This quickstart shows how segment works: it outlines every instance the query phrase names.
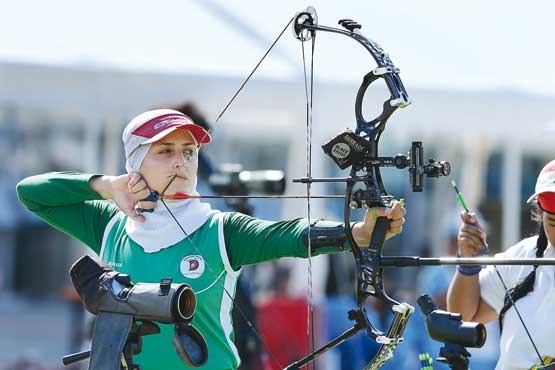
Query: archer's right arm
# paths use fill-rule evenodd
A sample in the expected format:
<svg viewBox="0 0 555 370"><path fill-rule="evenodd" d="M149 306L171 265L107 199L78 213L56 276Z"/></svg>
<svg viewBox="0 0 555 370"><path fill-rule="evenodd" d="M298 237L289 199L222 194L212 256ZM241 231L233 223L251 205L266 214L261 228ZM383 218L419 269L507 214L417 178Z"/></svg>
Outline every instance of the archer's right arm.
<svg viewBox="0 0 555 370"><path fill-rule="evenodd" d="M109 221L119 210L114 204L103 199L101 195L92 188L90 182L96 178L100 178L99 175L86 174L74 172L59 172L57 173L49 173L28 177L19 182L16 188L18 196L24 206L50 225L63 232L79 240L98 253L100 249L104 229Z"/></svg>
<svg viewBox="0 0 555 370"><path fill-rule="evenodd" d="M493 320L497 319L497 313L481 296L480 291L479 268L474 268L478 271L472 271L473 267L469 269L458 269L452 281L448 291L447 300L448 311L457 312L463 314L463 320L487 323ZM463 223L459 231L458 240L459 255L462 257L474 257L480 255L483 251L486 245L486 233L483 227L479 223L474 214L464 213L461 216Z"/></svg>

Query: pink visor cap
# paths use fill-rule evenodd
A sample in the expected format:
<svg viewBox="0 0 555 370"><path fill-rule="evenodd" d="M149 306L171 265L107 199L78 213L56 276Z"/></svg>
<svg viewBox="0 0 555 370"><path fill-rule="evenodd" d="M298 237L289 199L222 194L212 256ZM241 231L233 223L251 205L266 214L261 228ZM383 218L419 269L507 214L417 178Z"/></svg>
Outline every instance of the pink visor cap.
<svg viewBox="0 0 555 370"><path fill-rule="evenodd" d="M527 202L529 203L533 202L536 198L540 197L544 193L555 193L555 160L552 160L543 168L538 176L535 188L535 193L529 198ZM551 205L550 203L551 208L555 208L555 204ZM550 196L555 194L548 194Z"/></svg>
<svg viewBox="0 0 555 370"><path fill-rule="evenodd" d="M198 144L206 144L211 141L211 137L209 133L200 126L196 124L187 116L175 110L167 109L157 109L142 113L131 120L123 131L122 138L124 144L126 159L140 146L150 144L156 142L177 129L186 129L192 134Z"/></svg>

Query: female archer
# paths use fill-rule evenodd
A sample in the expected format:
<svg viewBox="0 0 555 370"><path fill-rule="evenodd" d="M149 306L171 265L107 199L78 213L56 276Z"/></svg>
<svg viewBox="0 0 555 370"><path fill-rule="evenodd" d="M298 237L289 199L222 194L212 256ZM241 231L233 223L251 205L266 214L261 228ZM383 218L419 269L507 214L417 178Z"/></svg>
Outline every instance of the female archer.
<svg viewBox="0 0 555 370"><path fill-rule="evenodd" d="M498 319L501 328L500 355L496 370L513 370L547 368L551 369L555 367L538 367L533 364L549 365L555 361L555 347L553 340L554 325L553 314L555 307L555 266L514 266L489 266L483 270L481 266L459 266L448 293L448 307L450 311L462 313L464 320L486 323ZM555 257L555 160L548 163L542 170L537 179L535 192L527 202L534 204L533 217L539 224L538 235L522 240L496 257L507 258L530 258ZM458 235L458 254L463 257L479 256L487 251L486 232L478 222L474 214L463 213L461 217L463 222Z"/></svg>
<svg viewBox="0 0 555 370"><path fill-rule="evenodd" d="M159 282L161 278L172 277L174 283L188 283L197 294L197 309L193 324L203 335L208 345L209 358L203 369L236 369L240 362L233 340L231 312L236 281L242 266L274 260L283 257L300 257L349 250L344 224L319 220L309 227L308 220L302 218L275 222L265 221L233 212L221 212L211 209L210 204L201 202L196 188L199 149L211 141L211 135L178 110L156 109L139 115L129 122L122 135L126 159L126 174L114 176L68 172L43 174L24 179L17 186L17 193L22 203L47 223L84 243L117 271L130 275L134 282ZM135 359L145 370L185 368L170 344L174 328L168 325L161 325L161 335L145 336L143 350ZM406 211L399 202L394 202L392 207L367 210L363 221L351 225L356 244L368 244L378 216L387 217L390 221L386 239L401 232Z"/></svg>

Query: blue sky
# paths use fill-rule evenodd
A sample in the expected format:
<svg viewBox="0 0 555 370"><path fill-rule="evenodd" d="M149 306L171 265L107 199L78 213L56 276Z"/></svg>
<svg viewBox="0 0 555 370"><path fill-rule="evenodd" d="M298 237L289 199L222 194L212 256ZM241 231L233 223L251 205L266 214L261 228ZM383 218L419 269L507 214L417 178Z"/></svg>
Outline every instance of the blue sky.
<svg viewBox="0 0 555 370"><path fill-rule="evenodd" d="M406 85L440 89L489 90L504 90L554 95L555 79L555 54L553 18L555 3L547 0L528 2L505 0L452 2L436 0L404 1L313 1L309 3L290 0L271 1L173 0L154 1L130 0L84 2L65 0L40 1L36 0L3 1L0 16L0 61L105 67L129 70L245 76L292 15L308 5L316 6L321 24L334 26L340 18L353 18L363 25L363 33L381 44L401 70ZM351 82L357 81L374 66L365 51L350 40L337 35L323 34L317 38L316 75L318 79ZM275 78L296 78L302 71L300 44L288 30L257 76Z"/></svg>

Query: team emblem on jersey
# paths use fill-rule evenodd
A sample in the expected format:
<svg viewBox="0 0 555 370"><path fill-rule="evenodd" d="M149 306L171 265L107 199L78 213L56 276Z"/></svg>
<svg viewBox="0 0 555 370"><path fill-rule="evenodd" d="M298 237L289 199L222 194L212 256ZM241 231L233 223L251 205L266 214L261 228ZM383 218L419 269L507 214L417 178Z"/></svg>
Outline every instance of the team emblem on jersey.
<svg viewBox="0 0 555 370"><path fill-rule="evenodd" d="M180 270L183 275L184 276L191 279L195 279L199 277L204 273L205 267L205 262L201 255L194 255L183 258L180 265Z"/></svg>

